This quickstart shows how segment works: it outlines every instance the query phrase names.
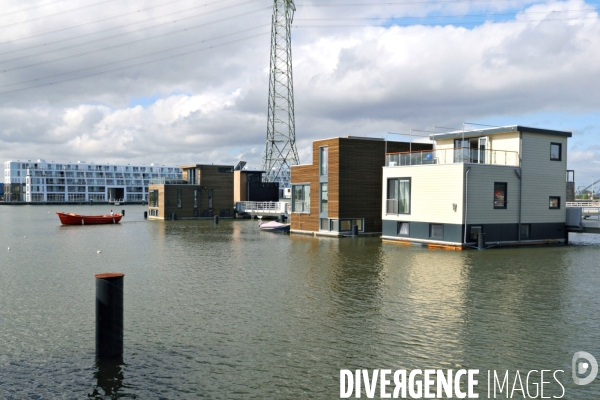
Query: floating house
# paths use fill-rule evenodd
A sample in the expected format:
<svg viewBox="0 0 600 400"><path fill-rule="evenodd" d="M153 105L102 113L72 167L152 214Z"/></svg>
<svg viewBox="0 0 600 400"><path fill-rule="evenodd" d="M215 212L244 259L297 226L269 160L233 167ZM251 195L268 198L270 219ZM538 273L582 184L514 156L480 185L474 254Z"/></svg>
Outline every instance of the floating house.
<svg viewBox="0 0 600 400"><path fill-rule="evenodd" d="M115 201L133 203L141 203L147 201L148 186L151 179L181 179L182 170L174 166L145 165L103 164L88 163L84 161L70 162L48 162L42 159L34 161L5 161L4 176L4 201L27 202L86 202L90 201L103 202Z"/></svg>
<svg viewBox="0 0 600 400"><path fill-rule="evenodd" d="M215 216L226 218L234 216L234 167L230 165L212 165L195 164L181 167L182 171L182 179L153 179L149 186L148 219L185 219L208 218Z"/></svg>
<svg viewBox="0 0 600 400"><path fill-rule="evenodd" d="M357 226L359 234L380 234L382 230L381 207L382 171L386 158L386 151L397 152L413 150L425 151L433 149L430 143L417 143L397 142L374 138L348 136L321 140L313 142L313 159L312 164L291 167L292 196L291 201L291 233L297 233L339 236L351 234L353 224Z"/></svg>
<svg viewBox="0 0 600 400"><path fill-rule="evenodd" d="M481 233L488 246L525 243L564 242L567 232L565 228L567 187L567 139L573 135L569 132L516 126L509 126L475 131L460 131L431 135L430 139L434 142L434 149L428 151L388 152L383 170L382 193L382 238L386 240L424 243L462 248L475 245Z"/></svg>

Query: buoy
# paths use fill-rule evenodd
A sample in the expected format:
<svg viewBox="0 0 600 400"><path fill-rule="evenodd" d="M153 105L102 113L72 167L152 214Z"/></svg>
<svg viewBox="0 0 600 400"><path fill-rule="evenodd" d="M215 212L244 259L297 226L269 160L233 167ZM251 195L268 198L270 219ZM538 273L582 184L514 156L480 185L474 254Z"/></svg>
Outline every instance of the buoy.
<svg viewBox="0 0 600 400"><path fill-rule="evenodd" d="M8 250L10 250L10 247L8 247Z"/></svg>
<svg viewBox="0 0 600 400"><path fill-rule="evenodd" d="M26 234L24 237L25 238L27 238Z"/></svg>
<svg viewBox="0 0 600 400"><path fill-rule="evenodd" d="M100 254L101 252L101 250L97 250L97 254Z"/></svg>

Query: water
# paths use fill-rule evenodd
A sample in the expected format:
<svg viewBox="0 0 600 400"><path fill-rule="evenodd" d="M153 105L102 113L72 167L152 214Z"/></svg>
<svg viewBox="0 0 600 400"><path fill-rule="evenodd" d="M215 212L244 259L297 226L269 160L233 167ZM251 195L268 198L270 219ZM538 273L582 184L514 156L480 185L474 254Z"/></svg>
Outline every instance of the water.
<svg viewBox="0 0 600 400"><path fill-rule="evenodd" d="M382 243L378 238L329 239L259 232L256 221L222 219L217 227L210 221L144 221L142 206L123 206L127 215L119 226L60 226L54 211L67 210L89 214L109 211L103 206L58 207L0 206L0 399L75 399L92 398L183 399L194 398L319 399L340 398L340 369L480 369L480 399L484 397L487 370L565 370L561 377L568 399L589 399L600 395L600 378L588 386L574 386L571 377L571 358L576 351L587 351L600 359L600 257L598 236L572 235L573 246L453 252ZM94 356L95 273L125 272L125 353L122 361L97 363ZM561 395L556 385L550 386L549 395Z"/></svg>

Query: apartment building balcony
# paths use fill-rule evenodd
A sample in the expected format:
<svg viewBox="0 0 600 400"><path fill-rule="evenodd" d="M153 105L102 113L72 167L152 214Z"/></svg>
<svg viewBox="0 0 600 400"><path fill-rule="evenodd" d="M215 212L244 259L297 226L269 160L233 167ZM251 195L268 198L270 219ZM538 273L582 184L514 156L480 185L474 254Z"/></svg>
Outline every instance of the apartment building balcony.
<svg viewBox="0 0 600 400"><path fill-rule="evenodd" d="M511 151L465 148L450 148L448 149L438 149L430 151L401 152L397 153L387 153L386 156L385 166L390 167L421 165L448 164L455 164L459 163L470 164L482 164L512 166L519 166L519 152Z"/></svg>

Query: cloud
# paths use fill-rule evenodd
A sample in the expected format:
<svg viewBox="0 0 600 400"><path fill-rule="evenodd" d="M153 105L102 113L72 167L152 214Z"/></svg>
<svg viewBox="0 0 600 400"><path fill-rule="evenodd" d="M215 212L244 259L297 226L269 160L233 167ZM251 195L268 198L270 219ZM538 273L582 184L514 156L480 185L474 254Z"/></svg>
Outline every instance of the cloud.
<svg viewBox="0 0 600 400"><path fill-rule="evenodd" d="M259 166L266 135L269 58L270 11L253 12L270 5L262 1L169 25L166 10L149 11L99 23L86 22L80 27L22 40L17 38L131 11L140 5L114 3L92 15L69 13L0 30L0 60L28 56L22 59L0 64L0 69L13 68L12 72L0 73L0 92L69 79L65 82L0 95L0 160L38 158L72 160L182 164L193 162L236 163L240 158ZM463 122L506 118L505 125L520 123L513 117L535 113L562 113L576 125L579 114L598 115L600 100L600 25L596 11L579 12L580 19L561 19L570 10L593 8L581 0L523 6L523 2L402 8L398 10L380 6L347 8L297 7L293 41L295 107L297 142L302 163L310 162L312 140L343 135L361 135L442 126L461 126ZM366 26L330 28L302 28L302 18L376 16L402 21L402 17L442 12L470 12L499 9L521 9L515 19L487 22L471 28L456 25ZM32 10L17 21L67 10L67 2ZM581 148L592 144L598 123L588 123ZM586 161L590 150L570 153L569 160L575 163ZM168 11L175 12L198 5L193 1L181 1ZM108 33L85 36L98 30L114 29L110 35L123 34L110 40L101 41ZM31 47L43 44L55 53L41 54ZM143 32L135 30L160 22L168 25ZM22 8L22 3L10 0L4 11ZM144 42L125 44L150 35L161 36ZM193 28L220 18L225 22ZM214 11L224 6L218 4L203 11ZM188 27L189 33L168 33ZM0 15L0 27L10 20ZM142 106L138 99L153 99ZM69 50L56 50L62 47L77 45ZM169 57L161 61L147 62L160 57ZM110 51L101 49L122 44ZM266 33L249 39L252 33Z"/></svg>

